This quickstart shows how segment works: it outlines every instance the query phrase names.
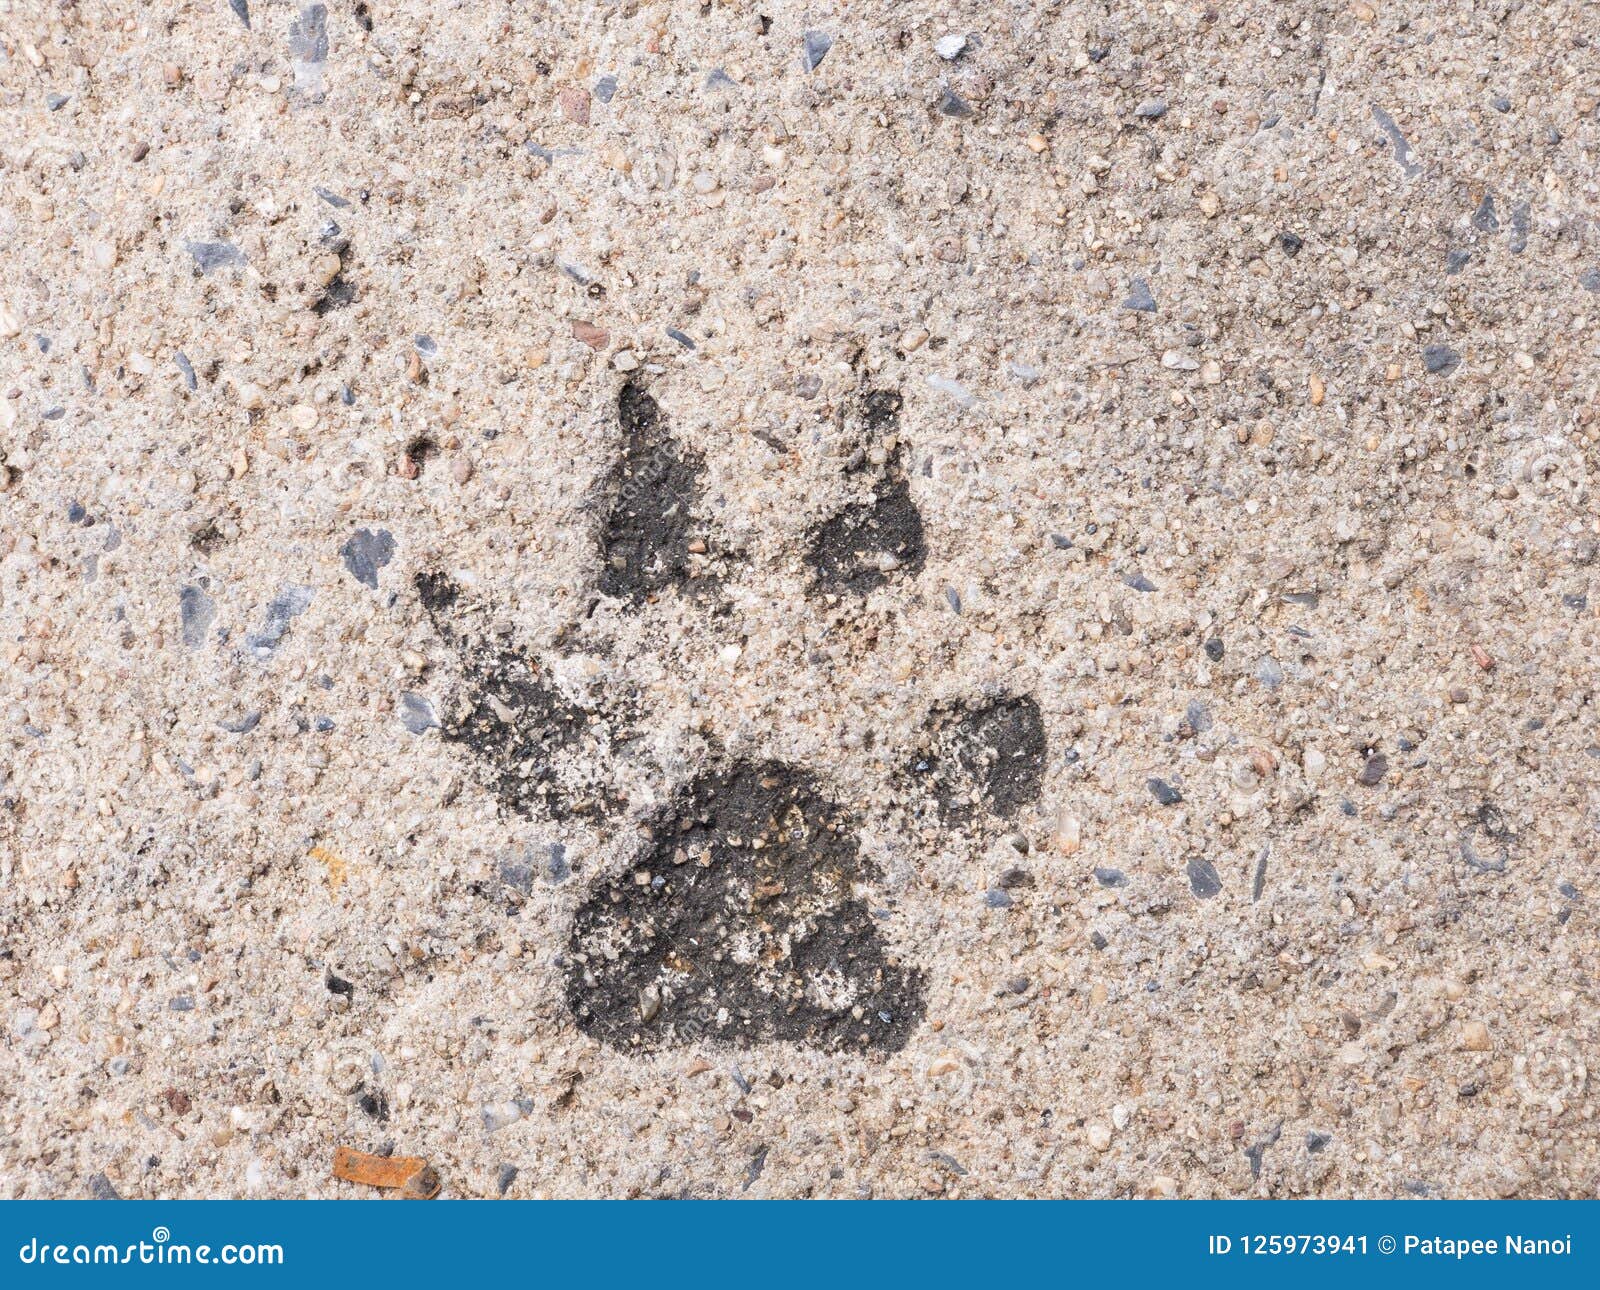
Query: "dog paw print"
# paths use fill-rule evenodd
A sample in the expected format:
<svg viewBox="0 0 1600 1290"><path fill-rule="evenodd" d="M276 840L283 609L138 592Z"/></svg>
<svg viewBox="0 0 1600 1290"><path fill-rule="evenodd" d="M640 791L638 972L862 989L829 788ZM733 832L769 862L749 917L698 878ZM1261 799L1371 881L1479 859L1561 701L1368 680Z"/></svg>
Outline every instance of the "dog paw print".
<svg viewBox="0 0 1600 1290"><path fill-rule="evenodd" d="M830 797L821 773L780 761L717 755L715 764L674 789L668 806L641 821L644 839L620 871L597 878L572 918L564 960L565 1001L581 1031L619 1050L640 1053L707 1041L742 1046L779 1041L835 1052L895 1052L905 1045L925 1014L926 975L900 958L866 899L880 875L858 840L858 820ZM422 609L460 661L463 698L442 733L473 756L485 785L507 810L522 816L583 814L620 821L627 808L615 786L616 750L644 720L626 696L570 694L531 648L484 624L484 615L444 574L422 573L415 582ZM698 516L704 458L672 435L654 398L631 383L618 396L619 452L601 485L596 590L641 613L674 588L692 600L721 577L706 565L711 536ZM931 710L918 745L896 754L903 779L944 823L964 829L1011 818L1040 796L1048 749L1043 717L1032 696L1009 693ZM897 392L870 391L857 408L865 440L844 469L858 495L806 534L812 593L859 596L916 576L927 558L922 519L911 493Z"/></svg>
<svg viewBox="0 0 1600 1290"><path fill-rule="evenodd" d="M964 825L983 813L1009 820L1041 796L1048 746L1041 711L1031 695L1006 695L975 706L959 703L934 710L925 729L923 747L916 752L907 772L907 780L931 796L943 820Z"/></svg>
<svg viewBox="0 0 1600 1290"><path fill-rule="evenodd" d="M693 510L700 498L703 457L681 444L668 432L656 401L634 383L623 387L618 400L618 418L623 434L623 449L603 488L609 507L600 535L601 572L598 589L604 594L635 604L671 586L704 588L706 581L696 579L692 557L706 554L706 543L697 526Z"/></svg>
<svg viewBox="0 0 1600 1290"><path fill-rule="evenodd" d="M776 1039L828 1050L899 1050L924 1012L924 974L894 961L856 889L875 878L844 812L822 794L810 774L782 763L743 763L698 777L651 826L651 839L625 872L600 882L577 914L570 938L566 982L567 1000L581 1030L616 1047L645 1051L709 1038L744 1046Z"/></svg>
<svg viewBox="0 0 1600 1290"><path fill-rule="evenodd" d="M419 600L441 638L455 650L462 664L465 710L442 725L445 741L468 749L490 789L504 808L527 818L542 812L554 818L612 811L618 806L602 770L611 744L623 736L629 726L626 715L615 703L586 705L566 696L545 674L534 654L499 631L473 629L471 613L455 583L441 573L427 572L416 578Z"/></svg>
<svg viewBox="0 0 1600 1290"><path fill-rule="evenodd" d="M862 595L884 585L892 572L914 577L923 568L927 553L922 517L912 497L905 467L905 448L897 433L902 396L891 391L873 391L864 396L864 418L869 443L846 468L847 475L866 477L868 497L852 503L814 527L808 536L806 562L812 572L814 589L824 593Z"/></svg>

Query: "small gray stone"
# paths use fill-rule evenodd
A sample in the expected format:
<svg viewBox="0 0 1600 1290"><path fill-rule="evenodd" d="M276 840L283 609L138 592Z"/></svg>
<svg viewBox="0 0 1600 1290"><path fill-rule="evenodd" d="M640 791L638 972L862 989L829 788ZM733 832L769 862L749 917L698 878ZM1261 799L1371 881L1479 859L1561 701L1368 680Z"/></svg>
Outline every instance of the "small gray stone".
<svg viewBox="0 0 1600 1290"><path fill-rule="evenodd" d="M169 999L168 1010L175 1012L189 1012L194 1010L195 1004L192 996L180 995Z"/></svg>
<svg viewBox="0 0 1600 1290"><path fill-rule="evenodd" d="M258 659L268 659L282 641L294 619L304 613L311 603L314 593L310 587L291 584L268 604L265 623L259 631L246 635L246 644Z"/></svg>
<svg viewBox="0 0 1600 1290"><path fill-rule="evenodd" d="M612 100L618 87L616 76L606 75L599 78L594 84L593 91L594 97L604 104L609 104Z"/></svg>
<svg viewBox="0 0 1600 1290"><path fill-rule="evenodd" d="M1108 888L1120 888L1127 886L1128 878L1121 869L1106 867L1095 867L1092 872L1095 879L1102 886Z"/></svg>
<svg viewBox="0 0 1600 1290"><path fill-rule="evenodd" d="M1123 302L1123 308L1132 311L1154 313L1157 309L1157 304L1147 282L1143 277L1135 276L1129 280L1129 295Z"/></svg>
<svg viewBox="0 0 1600 1290"><path fill-rule="evenodd" d="M995 909L1011 908L1015 902L1008 892L1002 889L996 888L986 891L984 899L984 903L988 908Z"/></svg>
<svg viewBox="0 0 1600 1290"><path fill-rule="evenodd" d="M183 644L190 649L199 649L205 642L216 616L215 604L211 597L199 586L191 584L181 589L179 598L180 620L180 633Z"/></svg>
<svg viewBox="0 0 1600 1290"><path fill-rule="evenodd" d="M1221 892L1222 884L1217 870L1210 860L1199 857L1193 857L1187 862L1186 871L1191 890L1196 897L1203 900L1210 899Z"/></svg>
<svg viewBox="0 0 1600 1290"><path fill-rule="evenodd" d="M251 710L237 717L225 719L218 722L219 727L230 733L239 734L247 734L253 731L261 721L262 713L258 710Z"/></svg>
<svg viewBox="0 0 1600 1290"><path fill-rule="evenodd" d="M421 735L430 729L438 728L440 724L432 704L426 697L410 692L401 694L400 701L402 722L407 730L415 735Z"/></svg>
<svg viewBox="0 0 1600 1290"><path fill-rule="evenodd" d="M1426 347L1423 351L1424 364L1427 372L1434 375L1449 376L1459 368L1461 361L1459 353L1446 344L1434 344Z"/></svg>
<svg viewBox="0 0 1600 1290"><path fill-rule="evenodd" d="M940 113L948 117L959 119L970 119L975 115L973 109L958 95L948 87L943 87L937 106Z"/></svg>
<svg viewBox="0 0 1600 1290"><path fill-rule="evenodd" d="M814 71L823 61L833 46L834 41L832 35L818 30L808 30L803 33L803 66L807 72Z"/></svg>
<svg viewBox="0 0 1600 1290"><path fill-rule="evenodd" d="M104 1201L117 1201L123 1199L104 1172L97 1172L89 1177L87 1181L87 1188L92 1199Z"/></svg>
<svg viewBox="0 0 1600 1290"><path fill-rule="evenodd" d="M500 1165L496 1175L496 1187L498 1195L505 1196L519 1174L519 1170L517 1166L508 1163Z"/></svg>
<svg viewBox="0 0 1600 1290"><path fill-rule="evenodd" d="M1198 700L1193 700L1188 703L1185 712L1185 718L1191 730L1197 733L1202 733L1212 728L1213 724L1212 714L1206 704Z"/></svg>
<svg viewBox="0 0 1600 1290"><path fill-rule="evenodd" d="M1123 576L1123 581L1130 588L1143 593L1155 592L1158 588L1141 573L1136 573Z"/></svg>
<svg viewBox="0 0 1600 1290"><path fill-rule="evenodd" d="M391 561L395 551L395 543L389 531L363 528L356 531L341 548L341 557L348 572L360 583L372 589L378 589L378 572Z"/></svg>
<svg viewBox="0 0 1600 1290"><path fill-rule="evenodd" d="M1157 97L1144 100L1136 107L1134 115L1139 118L1149 120L1156 120L1167 114L1168 104L1164 98Z"/></svg>
<svg viewBox="0 0 1600 1290"><path fill-rule="evenodd" d="M244 255L236 246L227 242L191 242L185 242L185 249L191 256L200 272L205 276L223 268L244 266L246 262Z"/></svg>
<svg viewBox="0 0 1600 1290"><path fill-rule="evenodd" d="M1589 292L1600 293L1600 267L1593 267L1580 273L1578 280L1580 286Z"/></svg>
<svg viewBox="0 0 1600 1290"><path fill-rule="evenodd" d="M1270 691L1275 691L1282 686L1284 679L1284 673L1280 664L1270 656L1265 656L1258 662L1255 672L1257 680Z"/></svg>
<svg viewBox="0 0 1600 1290"><path fill-rule="evenodd" d="M230 7L247 29L251 28L251 23L248 0L229 0Z"/></svg>
<svg viewBox="0 0 1600 1290"><path fill-rule="evenodd" d="M1472 226L1482 233L1493 233L1499 230L1500 224L1496 213L1492 191L1486 191L1471 220Z"/></svg>
<svg viewBox="0 0 1600 1290"><path fill-rule="evenodd" d="M1390 140L1393 156L1407 178L1412 178L1420 174L1422 167L1416 160L1414 151L1389 113L1377 104L1371 104L1372 115L1380 128Z"/></svg>
<svg viewBox="0 0 1600 1290"><path fill-rule="evenodd" d="M1365 786L1372 787L1378 785L1385 777L1389 768L1386 756L1381 753L1375 753L1367 759L1357 777L1359 783Z"/></svg>
<svg viewBox="0 0 1600 1290"><path fill-rule="evenodd" d="M1169 806L1180 804L1184 800L1181 791L1163 779L1152 777L1146 780L1147 789L1162 806Z"/></svg>
<svg viewBox="0 0 1600 1290"><path fill-rule="evenodd" d="M174 363L180 372L186 387L191 392L197 390L197 377L191 362L182 350L177 350L174 356Z"/></svg>

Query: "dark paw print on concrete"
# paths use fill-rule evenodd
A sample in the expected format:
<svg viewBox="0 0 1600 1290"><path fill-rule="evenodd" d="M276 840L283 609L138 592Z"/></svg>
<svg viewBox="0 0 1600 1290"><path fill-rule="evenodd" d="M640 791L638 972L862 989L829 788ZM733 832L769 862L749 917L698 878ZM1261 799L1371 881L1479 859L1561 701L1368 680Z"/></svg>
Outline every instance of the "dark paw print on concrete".
<svg viewBox="0 0 1600 1290"><path fill-rule="evenodd" d="M842 810L822 796L809 775L788 765L743 763L696 779L652 826L653 837L625 872L600 882L577 913L569 943L565 993L584 1033L620 1048L645 1051L711 1039L743 1046L776 1040L836 1051L895 1051L903 1047L925 1010L923 973L894 962L854 886L875 877Z"/></svg>
<svg viewBox="0 0 1600 1290"><path fill-rule="evenodd" d="M893 1052L903 1047L925 1013L925 974L896 960L874 916L855 890L878 876L860 849L853 822L805 770L777 762L738 761L694 778L650 824L649 838L620 874L597 880L573 919L565 965L565 994L583 1032L622 1051L644 1052L707 1041L740 1045L786 1041L828 1051ZM521 816L621 815L622 806L605 782L611 746L628 736L631 718L614 699L591 708L564 693L542 673L535 656L504 635L471 630L475 612L449 577L426 572L417 578L418 597L435 628L461 659L467 690L465 713L443 724L445 739L469 749L501 805ZM643 607L671 587L694 594L716 580L694 564L706 549L695 518L704 459L669 435L655 400L631 383L617 399L622 449L604 484L605 517L599 532L599 592ZM1013 816L1040 795L1047 744L1038 705L1028 696L1007 696L973 706L953 705L936 711L909 776L955 825ZM851 504L808 534L806 557L819 592L862 594L920 570L926 557L921 519L911 498L898 433L900 395L874 390L860 404L867 443L845 470L871 479L872 499Z"/></svg>
<svg viewBox="0 0 1600 1290"><path fill-rule="evenodd" d="M684 447L666 430L658 404L640 387L631 383L623 387L618 400L618 419L623 435L623 451L605 483L605 495L610 507L600 534L601 574L598 587L604 594L637 604L668 587L707 581L694 576L691 545L705 549L704 538L699 538L693 510L701 494L702 455Z"/></svg>
<svg viewBox="0 0 1600 1290"><path fill-rule="evenodd" d="M475 636L466 631L459 588L447 576L433 571L417 576L418 597L434 626L461 658L467 690L466 713L443 724L444 739L465 746L473 755L489 788L504 807L527 818L541 811L555 819L612 810L618 805L600 775L590 768L604 766L609 743L623 733L626 723L615 711L584 706L568 698L543 676L534 656L510 640L491 634Z"/></svg>
<svg viewBox="0 0 1600 1290"><path fill-rule="evenodd" d="M1030 696L1003 696L978 706L959 704L935 711L927 729L925 746L913 759L908 775L909 781L931 795L943 819L961 825L986 814L1009 820L1041 796L1048 746L1040 708Z"/></svg>
<svg viewBox="0 0 1600 1290"><path fill-rule="evenodd" d="M859 453L845 469L848 475L869 474L872 479L871 497L851 504L814 527L808 535L806 561L813 574L813 587L821 593L862 595L886 584L892 575L915 576L925 566L926 550L923 522L910 491L898 429L901 395L890 391L870 391L863 398L863 418L870 446L883 451L883 465L873 468L868 452Z"/></svg>

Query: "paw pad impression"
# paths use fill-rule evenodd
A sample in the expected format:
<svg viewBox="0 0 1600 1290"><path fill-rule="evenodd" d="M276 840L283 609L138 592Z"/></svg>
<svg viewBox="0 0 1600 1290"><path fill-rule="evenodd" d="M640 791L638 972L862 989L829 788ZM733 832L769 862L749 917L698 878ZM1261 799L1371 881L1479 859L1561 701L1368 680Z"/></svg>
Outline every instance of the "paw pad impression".
<svg viewBox="0 0 1600 1290"><path fill-rule="evenodd" d="M904 1046L925 1010L923 973L895 961L855 885L875 877L843 812L820 795L807 773L777 762L745 763L697 778L656 822L652 838L628 869L597 884L575 917L568 949L566 993L573 1014L583 1032L614 1046L642 1052L707 1040L747 1046L776 1039L831 1051L895 1051Z"/></svg>

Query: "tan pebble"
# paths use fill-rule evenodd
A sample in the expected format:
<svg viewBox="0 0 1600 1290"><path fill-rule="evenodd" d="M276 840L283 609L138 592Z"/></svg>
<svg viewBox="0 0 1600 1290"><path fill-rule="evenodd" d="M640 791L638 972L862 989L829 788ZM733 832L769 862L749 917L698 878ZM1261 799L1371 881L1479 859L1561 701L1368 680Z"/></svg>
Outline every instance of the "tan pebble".
<svg viewBox="0 0 1600 1290"><path fill-rule="evenodd" d="M1026 141L1030 150L1036 154L1040 154L1047 150L1049 146L1048 142L1041 134L1035 133L1029 136Z"/></svg>
<svg viewBox="0 0 1600 1290"><path fill-rule="evenodd" d="M1358 2L1352 8L1351 12L1358 21L1365 23L1371 23L1375 18L1376 14L1374 8L1369 4L1362 2Z"/></svg>
<svg viewBox="0 0 1600 1290"><path fill-rule="evenodd" d="M21 330L21 322L17 315L7 304L0 302L0 338L8 339L17 336Z"/></svg>
<svg viewBox="0 0 1600 1290"><path fill-rule="evenodd" d="M321 286L327 286L338 276L343 267L340 257L332 252L328 252L318 257L313 266L313 273L316 280Z"/></svg>
<svg viewBox="0 0 1600 1290"><path fill-rule="evenodd" d="M1148 1199L1174 1199L1178 1193L1178 1185L1176 1180L1170 1176L1156 1175L1150 1182L1145 1190L1145 1194Z"/></svg>
<svg viewBox="0 0 1600 1290"><path fill-rule="evenodd" d="M1491 671L1495 666L1495 661L1480 644L1475 643L1471 644L1471 652L1475 662L1483 671Z"/></svg>
<svg viewBox="0 0 1600 1290"><path fill-rule="evenodd" d="M559 104L563 116L571 123L587 126L590 122L591 97L588 91L580 87L569 87L562 90L559 95Z"/></svg>
<svg viewBox="0 0 1600 1290"><path fill-rule="evenodd" d="M608 331L591 322L579 320L571 323L571 333L575 339L596 350L604 349L609 342Z"/></svg>
<svg viewBox="0 0 1600 1290"><path fill-rule="evenodd" d="M1490 1051L1493 1047L1491 1035L1486 1024L1480 1021L1468 1021L1462 1025L1457 1048L1463 1051L1480 1052Z"/></svg>
<svg viewBox="0 0 1600 1290"><path fill-rule="evenodd" d="M1220 197L1213 191L1208 190L1200 196L1198 204L1203 214L1210 218L1214 218L1220 213L1222 206Z"/></svg>
<svg viewBox="0 0 1600 1290"><path fill-rule="evenodd" d="M1319 406L1323 403L1325 395L1325 383L1320 375L1314 373L1309 376L1308 384L1309 400L1312 406Z"/></svg>
<svg viewBox="0 0 1600 1290"><path fill-rule="evenodd" d="M712 1064L701 1058L695 1058L686 1069L686 1076L693 1077L702 1074L712 1069Z"/></svg>
<svg viewBox="0 0 1600 1290"><path fill-rule="evenodd" d="M1077 817L1062 807L1057 813L1053 838L1057 850L1064 855L1074 855L1081 847L1081 822Z"/></svg>
<svg viewBox="0 0 1600 1290"><path fill-rule="evenodd" d="M1102 1124L1090 1124L1086 1131L1086 1136L1090 1146L1097 1151L1104 1152L1110 1148L1112 1141L1112 1133L1109 1127Z"/></svg>
<svg viewBox="0 0 1600 1290"><path fill-rule="evenodd" d="M473 463L469 458L463 455L454 458L451 465L451 474L454 481L458 484L465 484L472 478L474 471Z"/></svg>

